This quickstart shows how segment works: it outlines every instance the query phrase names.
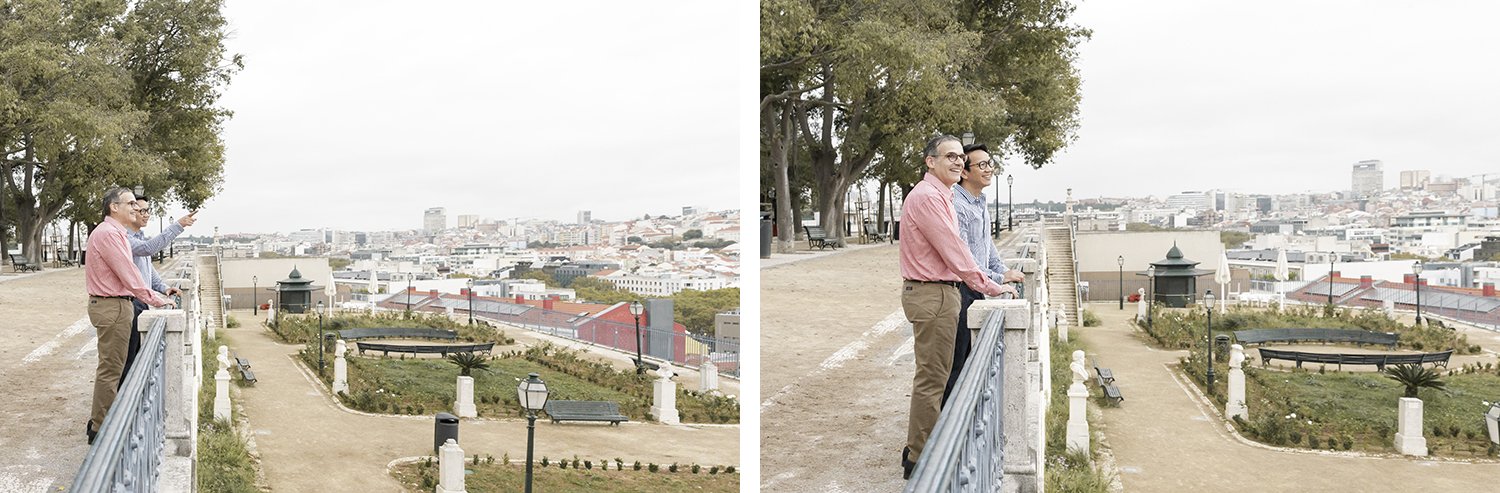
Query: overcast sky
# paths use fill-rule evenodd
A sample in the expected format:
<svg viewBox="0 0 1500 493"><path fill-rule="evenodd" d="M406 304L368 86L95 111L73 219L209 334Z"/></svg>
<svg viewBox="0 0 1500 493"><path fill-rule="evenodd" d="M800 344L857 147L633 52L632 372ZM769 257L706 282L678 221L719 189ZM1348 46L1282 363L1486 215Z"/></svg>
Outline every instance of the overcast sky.
<svg viewBox="0 0 1500 493"><path fill-rule="evenodd" d="M573 221L578 210L592 210L595 219L618 220L646 213L676 215L685 204L708 210L738 207L736 98L740 75L729 53L744 36L726 2L680 1L646 9L632 2L420 2L360 1L314 2L230 0L225 11L232 33L228 49L245 56L245 68L227 88L221 104L235 113L222 134L227 146L224 191L206 204L192 233L285 231L318 227L352 230L418 229L426 207L447 207L450 225L460 213L501 219L532 218Z"/></svg>
<svg viewBox="0 0 1500 493"><path fill-rule="evenodd" d="M1285 193L1350 189L1352 164L1367 159L1383 160L1387 187L1396 186L1400 170L1425 169L1439 175L1462 177L1487 172L1500 174L1500 63L1499 3L1471 1L1124 1L1084 0L1074 19L1094 33L1081 47L1082 102L1077 141L1041 171L1014 165L1016 202L1062 198L1067 187L1073 187L1075 197L1168 195L1182 191L1216 188L1247 193Z"/></svg>

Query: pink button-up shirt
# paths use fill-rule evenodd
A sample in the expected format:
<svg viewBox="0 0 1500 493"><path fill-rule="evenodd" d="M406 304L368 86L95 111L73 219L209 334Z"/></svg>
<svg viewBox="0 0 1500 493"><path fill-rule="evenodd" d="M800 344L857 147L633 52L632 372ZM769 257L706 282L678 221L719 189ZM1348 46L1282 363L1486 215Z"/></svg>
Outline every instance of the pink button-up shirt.
<svg viewBox="0 0 1500 493"><path fill-rule="evenodd" d="M153 306L161 306L169 301L159 296L146 285L134 263L125 228L114 218L106 217L104 222L100 224L92 231L87 240L88 261L85 265L86 289L91 296L133 296L138 300Z"/></svg>
<svg viewBox="0 0 1500 493"><path fill-rule="evenodd" d="M906 279L924 281L962 281L972 289L988 296L998 296L1001 286L986 277L978 267L968 249L959 236L951 189L930 173L926 173L923 180L916 185L903 202L900 230L901 236L899 254L901 275Z"/></svg>

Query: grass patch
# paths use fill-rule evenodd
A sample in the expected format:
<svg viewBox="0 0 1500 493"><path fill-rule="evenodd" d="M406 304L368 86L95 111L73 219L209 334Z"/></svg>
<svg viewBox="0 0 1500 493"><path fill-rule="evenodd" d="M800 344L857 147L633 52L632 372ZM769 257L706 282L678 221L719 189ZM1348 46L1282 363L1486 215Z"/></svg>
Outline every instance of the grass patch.
<svg viewBox="0 0 1500 493"><path fill-rule="evenodd" d="M619 403L623 414L637 421L647 421L652 398L652 385L650 375L637 375L632 371L619 371L600 363L581 360L576 353L547 344L521 352L510 352L489 360L490 370L475 372L475 404L480 417L522 417L516 391L517 381L531 373L539 373L549 388L549 400L599 400ZM357 357L345 355L348 363L350 394L340 396L346 405L366 412L421 415L452 411L459 369L447 360L435 358L420 359ZM679 414L684 422L717 423L738 423L739 404L732 399L686 391L679 386L677 400ZM317 373L317 350L301 352L302 360ZM325 356L324 384L331 384L332 358Z"/></svg>
<svg viewBox="0 0 1500 493"><path fill-rule="evenodd" d="M209 422L200 426L197 477L199 491L204 492L226 493L259 492L255 485L255 467L245 440L234 431L228 422L221 420L216 422Z"/></svg>
<svg viewBox="0 0 1500 493"><path fill-rule="evenodd" d="M1392 453L1397 421L1398 398L1403 394L1403 386L1379 373L1318 372L1303 370L1282 373L1246 367L1247 401L1253 418L1247 422L1236 420L1236 425L1247 436L1269 444L1293 447ZM1495 400L1500 394L1500 376L1492 372L1457 373L1443 377L1447 391L1424 389L1418 395L1423 400L1424 432L1431 455L1463 458L1493 456L1481 416L1488 408L1481 403Z"/></svg>
<svg viewBox="0 0 1500 493"><path fill-rule="evenodd" d="M554 492L595 492L600 493L649 491L656 493L722 492L729 493L739 492L739 474L707 466L678 465L673 473L668 465L659 465L653 473L648 467L637 471L627 465L625 470L612 469L605 471L597 461L592 468L574 468L570 462L565 470L558 466L568 461L549 462L551 467L543 467L539 461L533 466L533 486L535 491ZM481 461L480 466L466 460L466 469L474 471L465 478L465 490L472 492L515 492L524 490L525 467L523 458L510 465ZM425 461L395 467L392 475L410 491L433 491L438 477L438 467L434 461L430 466Z"/></svg>
<svg viewBox="0 0 1500 493"><path fill-rule="evenodd" d="M516 342L502 331L484 324L470 325L453 320L443 315L413 313L408 318L399 313L382 313L373 315L345 313L324 317L323 322L324 333L334 333L345 328L425 328L457 331L456 342L493 342L497 345L510 345ZM319 317L314 314L278 314L276 323L270 327L282 342L295 343L316 343L319 330Z"/></svg>
<svg viewBox="0 0 1500 493"><path fill-rule="evenodd" d="M1072 373L1069 367L1073 351L1085 349L1079 340L1071 339L1067 342L1051 341L1050 348L1052 390L1046 420L1046 487L1048 492L1075 492L1106 493L1113 478L1092 464L1086 452L1069 452L1066 447L1066 431L1069 409L1066 392L1072 381ZM1085 384L1090 393L1090 398L1099 401L1102 405L1106 402L1096 385ZM1092 433L1090 437L1090 450L1096 452L1099 448ZM1091 422L1091 427L1098 425Z"/></svg>

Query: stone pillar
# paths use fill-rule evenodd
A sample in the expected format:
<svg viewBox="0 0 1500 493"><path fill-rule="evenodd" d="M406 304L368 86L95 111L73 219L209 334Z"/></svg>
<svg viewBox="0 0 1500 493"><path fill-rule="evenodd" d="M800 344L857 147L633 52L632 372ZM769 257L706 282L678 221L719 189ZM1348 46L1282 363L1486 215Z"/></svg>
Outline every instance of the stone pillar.
<svg viewBox="0 0 1500 493"><path fill-rule="evenodd" d="M456 441L450 438L439 448L439 483L435 489L435 493L462 493L466 492L465 485L464 464L465 454Z"/></svg>
<svg viewBox="0 0 1500 493"><path fill-rule="evenodd" d="M475 406L473 397L474 381L471 376L457 376L457 400L454 404L455 414L459 417L465 417L472 418L477 417L477 410Z"/></svg>
<svg viewBox="0 0 1500 493"><path fill-rule="evenodd" d="M1081 451L1087 454L1090 450L1089 429L1086 413L1086 404L1089 393L1083 382L1088 378L1084 362L1084 353L1081 349L1073 352L1070 367L1072 374L1072 383L1067 392L1069 400L1069 415L1067 423L1066 436L1067 448L1071 451Z"/></svg>
<svg viewBox="0 0 1500 493"><path fill-rule="evenodd" d="M1002 483L1002 492L1009 493L1029 493L1039 491L1041 466L1036 459L1038 450L1033 439L1039 426L1035 412L1040 396L1032 392L1033 387L1028 370L1028 331L1033 324L1049 316L1047 311L1032 317L1027 300L988 299L975 301L968 312L969 320L985 320L991 310L1005 310L1001 343L1004 349L1001 365L1003 399L1001 403L1003 448L1003 472L1008 479Z"/></svg>
<svg viewBox="0 0 1500 493"><path fill-rule="evenodd" d="M333 390L335 394L342 392L347 394L349 389L347 379L347 363L345 356L348 347L343 339L336 340L335 350L334 371Z"/></svg>
<svg viewBox="0 0 1500 493"><path fill-rule="evenodd" d="M1149 307L1145 288L1138 288L1138 296L1137 313L1136 318L1137 322L1143 323L1147 320Z"/></svg>
<svg viewBox="0 0 1500 493"><path fill-rule="evenodd" d="M1237 416L1245 420L1249 419L1246 403L1245 376L1242 366L1245 357L1242 344L1235 344L1230 347L1228 386L1228 397L1225 410L1226 417L1231 418Z"/></svg>
<svg viewBox="0 0 1500 493"><path fill-rule="evenodd" d="M1395 317L1395 301L1392 299L1388 299L1384 301L1382 308L1384 314L1387 318L1394 319Z"/></svg>
<svg viewBox="0 0 1500 493"><path fill-rule="evenodd" d="M1426 456L1428 452L1424 435L1423 418L1423 401L1416 398L1401 397L1399 401L1398 416L1398 430L1395 436L1394 445L1398 452L1405 455Z"/></svg>
<svg viewBox="0 0 1500 493"><path fill-rule="evenodd" d="M719 387L718 378L719 377L717 365L713 363L710 359L705 358L700 368L700 391L704 392L717 391Z"/></svg>
<svg viewBox="0 0 1500 493"><path fill-rule="evenodd" d="M1054 315L1055 324L1057 328L1057 340L1061 342L1067 342L1069 339L1068 327L1066 319L1062 312L1059 309Z"/></svg>
<svg viewBox="0 0 1500 493"><path fill-rule="evenodd" d="M215 375L215 396L213 404L214 419L231 419L231 405L229 391L230 375L228 371L228 365L227 346L220 345L218 349L218 369Z"/></svg>
<svg viewBox="0 0 1500 493"><path fill-rule="evenodd" d="M267 317L265 322L267 326L273 325L275 321L275 312L277 308L274 302L268 302L268 307L265 312Z"/></svg>
<svg viewBox="0 0 1500 493"><path fill-rule="evenodd" d="M196 427L197 409L193 407L200 383L197 374L195 355L189 354L193 345L186 338L186 313L180 309L155 309L142 312L138 321L138 328L142 333L143 341L157 318L166 318L164 366L166 379L165 394L165 408L166 456L191 457L195 446L192 432ZM142 353L151 349L142 347Z"/></svg>
<svg viewBox="0 0 1500 493"><path fill-rule="evenodd" d="M676 383L670 379L676 374L670 362L664 362L657 371L658 378L654 383L654 397L653 404L649 411L652 416L662 423L671 425L680 424L680 419L675 404Z"/></svg>

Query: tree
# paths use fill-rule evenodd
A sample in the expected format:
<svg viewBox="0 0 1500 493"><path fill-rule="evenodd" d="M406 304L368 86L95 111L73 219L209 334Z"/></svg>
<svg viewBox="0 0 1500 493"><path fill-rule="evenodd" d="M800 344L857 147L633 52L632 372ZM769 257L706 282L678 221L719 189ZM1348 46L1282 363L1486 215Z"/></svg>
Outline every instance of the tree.
<svg viewBox="0 0 1500 493"><path fill-rule="evenodd" d="M539 269L530 269L520 275L520 279L531 279L543 281L545 286L555 288L560 286L557 280L551 275Z"/></svg>
<svg viewBox="0 0 1500 493"><path fill-rule="evenodd" d="M698 229L692 229L683 233L681 237L683 241L696 239L703 238L703 232Z"/></svg>
<svg viewBox="0 0 1500 493"><path fill-rule="evenodd" d="M989 0L959 6L957 2L906 2L891 0L766 0L761 3L761 109L763 165L771 169L778 225L784 244L793 228L791 169L803 152L814 185L812 197L824 228L838 242L844 237L844 208L848 190L879 161L889 165L877 177L882 183L897 182L907 191L920 178L922 167L918 147L937 130L954 134L973 129L996 154L1018 153L1033 167L1040 167L1073 138L1078 100L1078 77L1073 67L1076 45L1090 33L1067 23L1074 7L1066 0Z"/></svg>
<svg viewBox="0 0 1500 493"><path fill-rule="evenodd" d="M217 191L222 180L223 146L218 133L229 112L216 106L221 89L242 66L239 56L224 57L225 25L219 0L144 0L136 2L58 2L42 0L20 0L0 6L0 176L7 222L13 222L25 255L37 260L45 227L71 208L70 220L85 214L90 224L99 221L98 203L108 187L142 185L159 203L175 199L194 209Z"/></svg>
<svg viewBox="0 0 1500 493"><path fill-rule="evenodd" d="M1252 237L1249 233L1237 231L1221 231L1221 242L1224 244L1225 248L1232 249L1241 247L1245 242L1249 241Z"/></svg>
<svg viewBox="0 0 1500 493"><path fill-rule="evenodd" d="M612 304L621 302L640 301L645 299L638 294L618 288L612 281L592 276L581 276L574 279L572 285L576 296L581 299L602 304Z"/></svg>
<svg viewBox="0 0 1500 493"><path fill-rule="evenodd" d="M639 236L629 236L627 239L627 243L636 244L644 244L645 242L643 238Z"/></svg>
<svg viewBox="0 0 1500 493"><path fill-rule="evenodd" d="M714 316L720 313L740 307L740 292L738 288L721 289L705 291L687 290L676 293L673 297L674 317L691 332L702 335L712 335L714 327Z"/></svg>
<svg viewBox="0 0 1500 493"><path fill-rule="evenodd" d="M1417 398L1419 389L1428 388L1439 390L1445 389L1445 384L1436 372L1419 364L1400 364L1386 367L1383 371L1387 377L1398 382L1404 386L1404 397Z"/></svg>

